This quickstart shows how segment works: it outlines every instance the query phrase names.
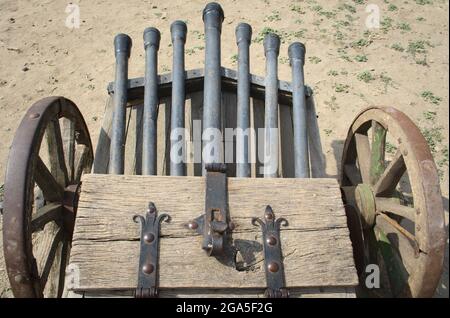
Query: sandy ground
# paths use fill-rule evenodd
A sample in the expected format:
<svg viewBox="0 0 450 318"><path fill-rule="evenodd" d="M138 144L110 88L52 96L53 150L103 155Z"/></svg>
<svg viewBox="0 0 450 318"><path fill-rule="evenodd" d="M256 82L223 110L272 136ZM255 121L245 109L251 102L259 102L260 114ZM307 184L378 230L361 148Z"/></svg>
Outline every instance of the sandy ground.
<svg viewBox="0 0 450 318"><path fill-rule="evenodd" d="M280 53L279 78L290 81L290 70L287 57L287 44L298 39L307 45L306 81L315 91L322 141L327 160L327 175L337 176L343 141L351 121L359 110L370 105L392 105L405 112L425 131L434 149L434 155L442 175L442 190L448 230L448 120L449 116L448 79L448 25L449 3L441 0L373 1L327 1L248 0L244 1L221 1L225 14L222 36L222 65L236 69L235 60L236 49L234 32L236 25L243 20L253 26L255 40L251 48L251 72L258 75L264 75L264 56L261 35L265 28L276 29L284 39ZM70 29L65 26L67 1L44 1L0 0L0 185L3 181L9 148L15 131L24 113L33 102L48 95L60 95L70 98L79 106L89 127L92 140L96 142L107 95L106 86L114 77L113 36L120 32L128 33L134 40L129 72L130 77L143 77L144 69L142 34L145 27L152 26L161 29L162 37L159 58L159 72L168 72L171 68L170 23L177 19L184 20L188 26L186 69L203 67L204 49L201 13L207 0L139 1L72 1L80 7L80 28ZM364 23L368 15L365 10L369 2L379 7L381 28L368 30ZM3 254L0 252L0 297L11 297L3 262ZM436 296L448 297L448 248L445 271Z"/></svg>

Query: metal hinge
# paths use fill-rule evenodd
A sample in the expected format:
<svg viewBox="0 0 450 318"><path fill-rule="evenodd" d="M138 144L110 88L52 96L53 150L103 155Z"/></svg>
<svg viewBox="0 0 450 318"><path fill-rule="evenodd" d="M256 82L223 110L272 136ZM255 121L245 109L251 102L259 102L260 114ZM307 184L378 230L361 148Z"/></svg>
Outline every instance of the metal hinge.
<svg viewBox="0 0 450 318"><path fill-rule="evenodd" d="M267 287L265 294L266 297L271 298L286 298L290 296L285 286L285 282L283 260L281 248L280 231L280 225L287 226L289 222L284 218L276 218L271 206L267 205L265 211L264 216L265 222L259 218L252 218L252 224L256 226L260 226L262 230L264 256Z"/></svg>
<svg viewBox="0 0 450 318"><path fill-rule="evenodd" d="M136 214L133 219L136 223L140 222L141 226L140 243L140 252L138 276L138 284L135 293L135 298L151 298L158 297L159 293L158 279L159 265L159 243L160 225L163 220L166 222L170 222L171 218L168 214L157 215L157 210L153 202L150 202L145 217Z"/></svg>

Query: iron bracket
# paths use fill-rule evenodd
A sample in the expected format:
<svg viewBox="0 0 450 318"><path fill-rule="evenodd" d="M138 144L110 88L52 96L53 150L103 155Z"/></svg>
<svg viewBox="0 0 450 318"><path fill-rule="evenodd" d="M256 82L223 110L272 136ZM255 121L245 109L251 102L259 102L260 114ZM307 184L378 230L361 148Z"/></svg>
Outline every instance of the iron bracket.
<svg viewBox="0 0 450 318"><path fill-rule="evenodd" d="M149 202L145 217L136 214L133 218L134 222L141 224L140 243L140 252L138 276L138 282L135 294L135 298L153 298L158 297L159 293L158 281L159 259L159 247L160 225L162 221L170 222L171 218L168 214L157 215L157 210L153 202Z"/></svg>
<svg viewBox="0 0 450 318"><path fill-rule="evenodd" d="M226 243L229 239L228 234L233 228L229 214L227 200L227 186L226 165L221 163L210 163L205 166L206 170L205 209L205 213L189 223L187 227L203 235L202 247L206 252L208 256L213 256L217 257L224 256L227 252Z"/></svg>
<svg viewBox="0 0 450 318"><path fill-rule="evenodd" d="M270 205L267 204L264 215L265 222L259 218L252 218L252 224L256 226L260 226L262 230L264 255L266 280L267 284L267 288L264 295L268 298L286 298L290 296L285 286L284 267L281 247L280 232L280 226L288 226L288 221L284 218L280 218L276 219L273 211Z"/></svg>

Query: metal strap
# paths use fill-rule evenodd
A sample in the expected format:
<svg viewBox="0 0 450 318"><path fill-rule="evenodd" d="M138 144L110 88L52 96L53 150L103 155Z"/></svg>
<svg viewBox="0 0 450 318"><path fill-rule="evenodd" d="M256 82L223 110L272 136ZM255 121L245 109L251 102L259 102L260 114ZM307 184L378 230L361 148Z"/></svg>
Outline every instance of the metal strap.
<svg viewBox="0 0 450 318"><path fill-rule="evenodd" d="M265 222L259 218L252 218L252 224L261 227L263 236L264 257L265 263L265 270L267 285L265 296L269 298L287 298L289 295L288 291L285 287L284 268L281 248L280 233L280 225L287 226L288 224L287 220L283 218L276 219L273 211L271 207L267 204L264 216Z"/></svg>
<svg viewBox="0 0 450 318"><path fill-rule="evenodd" d="M133 218L134 221L141 224L140 247L140 253L138 277L138 285L135 292L135 298L153 298L159 296L158 283L159 255L159 241L160 225L163 220L166 222L170 222L171 218L168 214L157 215L157 210L153 202L150 202L145 217L136 214Z"/></svg>

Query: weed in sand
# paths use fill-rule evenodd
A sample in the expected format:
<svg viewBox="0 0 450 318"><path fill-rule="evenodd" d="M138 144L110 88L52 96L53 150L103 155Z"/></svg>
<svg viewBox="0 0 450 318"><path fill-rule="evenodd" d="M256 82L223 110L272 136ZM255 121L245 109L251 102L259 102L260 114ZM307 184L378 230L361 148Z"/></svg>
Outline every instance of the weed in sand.
<svg viewBox="0 0 450 318"><path fill-rule="evenodd" d="M362 72L357 75L357 79L366 83L368 83L374 80L375 80L375 78L371 72L366 70Z"/></svg>
<svg viewBox="0 0 450 318"><path fill-rule="evenodd" d="M361 62L367 62L368 60L367 56L365 55L356 55L354 59L356 60L354 61Z"/></svg>
<svg viewBox="0 0 450 318"><path fill-rule="evenodd" d="M397 51L402 52L405 50L401 44L399 43L395 43L391 45L391 48Z"/></svg>
<svg viewBox="0 0 450 318"><path fill-rule="evenodd" d="M421 92L421 96L424 100L436 105L439 105L442 100L442 98L435 95L434 94L434 93L428 90Z"/></svg>

